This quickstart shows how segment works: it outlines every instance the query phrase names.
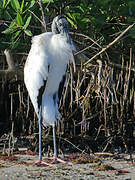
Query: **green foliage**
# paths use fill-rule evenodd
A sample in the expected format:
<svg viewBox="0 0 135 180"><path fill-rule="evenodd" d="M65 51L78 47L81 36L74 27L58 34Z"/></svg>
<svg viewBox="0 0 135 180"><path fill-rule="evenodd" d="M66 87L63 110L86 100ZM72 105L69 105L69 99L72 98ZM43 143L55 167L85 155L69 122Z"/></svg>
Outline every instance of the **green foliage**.
<svg viewBox="0 0 135 180"><path fill-rule="evenodd" d="M96 40L102 37L102 41L100 41L100 44L106 44L111 41L111 37L108 35L114 34L125 29L125 27L135 21L135 1L131 0L127 0L123 1L123 0L118 1L114 0L77 0L79 1L73 0L64 1L62 0L42 0L43 7L45 16L51 21L53 17L53 15L62 13L66 16L71 25L75 30L88 35ZM1 40L2 44L4 39L4 46L0 47L2 49L6 49L10 44L10 48L16 48L20 49L23 46L25 49L27 43L32 35L41 33L41 29L38 30L39 27L41 27L40 19L42 14L37 0L0 0L0 18L6 25L3 31L0 31L2 33ZM128 35L131 39L135 39L135 31L133 28ZM18 46L15 45L17 42Z"/></svg>
<svg viewBox="0 0 135 180"><path fill-rule="evenodd" d="M30 11L33 6L34 6L36 2L35 0L30 1L20 0L22 1L16 0L9 0L7 1L3 0L3 2L1 2L0 7L1 12L0 17L3 21L9 21L7 24L8 28L6 28L3 32L2 30L2 34L5 34L4 39L7 41L9 41L10 47L11 48L16 48L16 44L18 45L18 49L21 47L23 42L25 47L25 41L27 41L25 37L25 40L24 37L25 33L28 36L32 36L32 33L29 27L30 24L32 19L32 15ZM5 45L4 48L6 48ZM5 15L6 13L6 17Z"/></svg>

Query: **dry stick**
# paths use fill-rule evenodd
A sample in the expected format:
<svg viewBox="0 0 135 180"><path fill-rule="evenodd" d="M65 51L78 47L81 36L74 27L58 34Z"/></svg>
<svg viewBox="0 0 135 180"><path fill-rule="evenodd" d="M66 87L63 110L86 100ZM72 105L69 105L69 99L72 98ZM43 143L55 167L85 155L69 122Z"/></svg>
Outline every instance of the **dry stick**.
<svg viewBox="0 0 135 180"><path fill-rule="evenodd" d="M88 39L94 43L92 45L87 47L82 50L81 50L78 52L74 54L77 55L81 53L84 53L82 52L88 49L95 44L100 48L102 48L102 46L100 46L97 42L101 39L99 39L96 41L93 40L93 39L86 35L80 33L76 33L75 31L75 33L71 32L69 33L73 35L74 34L78 36L81 36L87 39ZM108 55L106 52L107 59L109 59Z"/></svg>
<svg viewBox="0 0 135 180"><path fill-rule="evenodd" d="M111 144L111 142L113 138L112 136L111 138L108 142L107 140L107 143L103 150L101 151L104 152L105 152L109 144Z"/></svg>
<svg viewBox="0 0 135 180"><path fill-rule="evenodd" d="M13 113L13 94L11 94L11 113L10 117L11 115L11 120L12 126L10 135L9 140L8 154L9 157L11 154L11 140L12 142L12 152L13 154L14 142L14 126Z"/></svg>
<svg viewBox="0 0 135 180"><path fill-rule="evenodd" d="M38 19L39 22L44 26L43 22L40 20L41 19L37 17L39 16L35 16L37 15L30 10L27 10L37 19Z"/></svg>
<svg viewBox="0 0 135 180"><path fill-rule="evenodd" d="M75 89L76 91L76 98L75 98L78 106L80 93L79 90L81 89L79 88L80 80L80 72L78 71L77 77L78 75L77 80L77 84Z"/></svg>
<svg viewBox="0 0 135 180"><path fill-rule="evenodd" d="M110 62L108 64L109 66L121 69L128 71L130 69L128 68L127 67L120 64L117 64L113 62L114 63ZM131 66L131 71L134 71L135 73L135 67L133 66Z"/></svg>
<svg viewBox="0 0 135 180"><path fill-rule="evenodd" d="M120 83L121 81L120 91L122 91L123 87L124 83L123 85L124 81L123 77L124 71L123 70L125 69L122 68L121 70L120 76L121 80ZM125 62L124 57L122 54L122 67L123 67L124 67L124 60Z"/></svg>
<svg viewBox="0 0 135 180"><path fill-rule="evenodd" d="M11 54L10 50L5 49L4 54L5 54L8 66L8 70L12 70L16 68L15 67L12 55Z"/></svg>
<svg viewBox="0 0 135 180"><path fill-rule="evenodd" d="M69 32L71 33L69 34L75 35L73 34L80 36L81 36L88 39L98 46L98 47L102 48L101 47L97 42L98 41L94 41L93 39L86 35L79 33L74 32L76 33Z"/></svg>
<svg viewBox="0 0 135 180"><path fill-rule="evenodd" d="M129 86L129 82L131 71L132 57L132 48L130 48L130 60L129 65L128 69L129 67L129 71L126 83L124 84L126 85L124 95L124 100L126 100L127 96L127 94Z"/></svg>
<svg viewBox="0 0 135 180"><path fill-rule="evenodd" d="M106 86L104 89L104 122L105 134L107 137L107 121L106 108L106 95L107 97L106 92Z"/></svg>
<svg viewBox="0 0 135 180"><path fill-rule="evenodd" d="M28 118L30 108L29 99L29 94L27 97L27 107L26 118Z"/></svg>
<svg viewBox="0 0 135 180"><path fill-rule="evenodd" d="M84 103L82 106L82 119L81 123L82 121L81 126L81 135L83 133L83 129L84 119Z"/></svg>
<svg viewBox="0 0 135 180"><path fill-rule="evenodd" d="M93 46L95 43L93 43L93 44L79 51L74 54L74 55L78 55L78 54L82 53ZM100 48L102 48L101 46Z"/></svg>
<svg viewBox="0 0 135 180"><path fill-rule="evenodd" d="M94 140L96 141L100 132L102 127L103 127L103 124L101 124L98 129L97 135L96 136Z"/></svg>
<svg viewBox="0 0 135 180"><path fill-rule="evenodd" d="M39 5L41 10L42 16L42 24L45 30L46 33L47 31L45 19L45 17L43 9L41 0L39 0Z"/></svg>
<svg viewBox="0 0 135 180"><path fill-rule="evenodd" d="M85 149L83 150L79 148L77 147L79 146L77 146L71 142L67 139L66 138L58 137L61 139L67 142L73 146L73 147L81 152L83 153L81 154L89 154L85 152Z"/></svg>
<svg viewBox="0 0 135 180"><path fill-rule="evenodd" d="M130 91L129 103L131 104L132 98L133 100L134 90L134 78L132 78L132 87Z"/></svg>
<svg viewBox="0 0 135 180"><path fill-rule="evenodd" d="M21 87L19 83L18 87L18 91L19 101L19 109L21 110L22 99L21 96Z"/></svg>
<svg viewBox="0 0 135 180"><path fill-rule="evenodd" d="M101 83L101 79L102 67L102 61L101 60L97 60L98 65L99 63L98 76L98 85L99 87Z"/></svg>
<svg viewBox="0 0 135 180"><path fill-rule="evenodd" d="M71 82L70 89L71 95L71 99L70 103L71 109L72 110L73 96L73 90L72 92L73 88L73 75L71 65L70 68L70 76L71 80L70 78Z"/></svg>
<svg viewBox="0 0 135 180"><path fill-rule="evenodd" d="M79 103L80 91L80 85L79 87L80 81L80 72L78 70L77 77L77 81L75 89L76 96L75 94L75 100L78 106Z"/></svg>
<svg viewBox="0 0 135 180"><path fill-rule="evenodd" d="M18 78L22 80L23 78L23 69L20 67L15 66L12 56L11 52L9 51L11 50L6 49L4 52L4 53L6 57L6 61L8 65L8 68L6 69L0 70L0 76L5 77L5 75L8 79L12 79L15 78L16 80L16 77L20 77Z"/></svg>
<svg viewBox="0 0 135 180"><path fill-rule="evenodd" d="M119 120L119 132L120 134L123 130L123 114L124 110L123 101L123 96L120 96L120 100L119 105L120 103L120 109L117 104L117 108L119 109L119 113L117 117ZM121 79L120 84L121 82L120 87L120 91L123 91L124 83L124 78L123 77L125 73L124 72L123 67L121 70L120 77ZM124 65L124 61L125 63L124 57L122 54L122 68Z"/></svg>
<svg viewBox="0 0 135 180"><path fill-rule="evenodd" d="M133 103L134 101L133 106L133 114L135 118L135 90L134 92L134 98Z"/></svg>
<svg viewBox="0 0 135 180"><path fill-rule="evenodd" d="M85 63L83 64L86 65L90 62L95 58L98 56L110 47L115 43L128 31L135 25L135 23L133 23L133 24L127 27L118 37L104 48L90 59Z"/></svg>

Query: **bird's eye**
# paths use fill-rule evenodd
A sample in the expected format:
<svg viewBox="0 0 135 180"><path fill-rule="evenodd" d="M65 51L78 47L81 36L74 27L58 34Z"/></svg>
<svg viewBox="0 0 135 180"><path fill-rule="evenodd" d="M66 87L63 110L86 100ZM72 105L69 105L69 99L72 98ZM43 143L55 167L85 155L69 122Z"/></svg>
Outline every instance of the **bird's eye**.
<svg viewBox="0 0 135 180"><path fill-rule="evenodd" d="M62 23L59 23L59 26L62 26Z"/></svg>

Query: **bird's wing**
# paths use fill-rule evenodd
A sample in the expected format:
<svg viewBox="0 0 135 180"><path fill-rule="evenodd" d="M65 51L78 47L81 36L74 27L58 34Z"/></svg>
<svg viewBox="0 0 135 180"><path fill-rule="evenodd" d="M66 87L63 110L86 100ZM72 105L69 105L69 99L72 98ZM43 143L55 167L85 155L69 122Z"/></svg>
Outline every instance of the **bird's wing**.
<svg viewBox="0 0 135 180"><path fill-rule="evenodd" d="M61 83L60 81L59 88L57 93L58 95L57 94L58 99L57 102L60 107L62 105L62 101L64 97L64 94L67 88L68 78L69 77L68 74L69 65L67 65L66 71L62 78Z"/></svg>
<svg viewBox="0 0 135 180"><path fill-rule="evenodd" d="M27 59L24 70L24 79L26 86L27 89L29 93L30 97L31 100L37 115L39 115L39 111L41 106L42 100L42 96L45 89L49 71L50 63L50 57L48 53L48 48L45 42L48 42L52 35L52 33L48 33L37 36L35 36L32 41L32 46Z"/></svg>

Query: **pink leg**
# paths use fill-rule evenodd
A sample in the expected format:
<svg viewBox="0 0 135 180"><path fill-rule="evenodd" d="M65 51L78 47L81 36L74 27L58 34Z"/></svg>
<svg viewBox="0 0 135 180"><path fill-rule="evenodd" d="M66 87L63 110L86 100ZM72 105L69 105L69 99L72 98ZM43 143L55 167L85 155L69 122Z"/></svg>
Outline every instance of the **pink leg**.
<svg viewBox="0 0 135 180"><path fill-rule="evenodd" d="M57 157L53 157L53 159L52 163L56 164L57 163L61 163L70 165L74 165L70 162L66 162L68 161L62 160L62 159Z"/></svg>
<svg viewBox="0 0 135 180"><path fill-rule="evenodd" d="M59 163L68 164L72 165L72 163L70 163L59 158L58 157L57 149L56 140L56 134L55 123L53 126L53 136L54 150L54 155L52 163L54 164Z"/></svg>

